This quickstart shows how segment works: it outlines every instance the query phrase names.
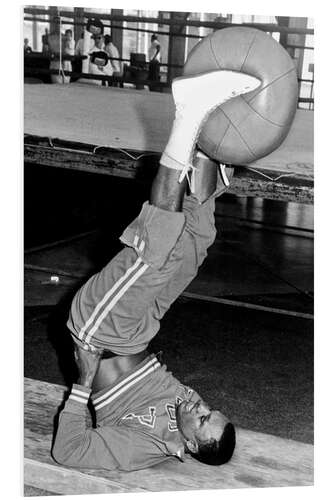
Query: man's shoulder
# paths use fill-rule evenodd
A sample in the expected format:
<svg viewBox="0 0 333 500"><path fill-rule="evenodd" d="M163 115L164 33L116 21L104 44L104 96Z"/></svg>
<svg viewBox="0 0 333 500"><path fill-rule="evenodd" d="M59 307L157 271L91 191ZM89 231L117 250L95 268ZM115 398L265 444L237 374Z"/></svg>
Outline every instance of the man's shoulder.
<svg viewBox="0 0 333 500"><path fill-rule="evenodd" d="M106 46L106 50L110 52L110 53L115 55L119 53L117 47L111 42Z"/></svg>

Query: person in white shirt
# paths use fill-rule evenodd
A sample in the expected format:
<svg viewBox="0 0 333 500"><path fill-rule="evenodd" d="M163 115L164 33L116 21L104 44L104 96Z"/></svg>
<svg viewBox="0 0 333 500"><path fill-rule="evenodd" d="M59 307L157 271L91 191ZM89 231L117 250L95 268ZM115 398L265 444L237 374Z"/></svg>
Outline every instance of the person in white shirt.
<svg viewBox="0 0 333 500"><path fill-rule="evenodd" d="M149 62L156 62L160 63L161 61L161 48L160 43L156 34L151 35L151 44L148 50L148 54Z"/></svg>
<svg viewBox="0 0 333 500"><path fill-rule="evenodd" d="M68 55L69 56L74 56L75 52L75 43L73 37L73 33L71 29L67 29L65 32L64 42L64 46L63 50L64 56ZM62 63L64 71L72 71L72 64L71 60L68 59L64 59ZM70 76L65 76L66 82L63 83L69 83L70 81Z"/></svg>
<svg viewBox="0 0 333 500"><path fill-rule="evenodd" d="M75 49L75 55L80 56L86 56L82 61L82 67L81 69L82 73L89 73L89 55L90 51L94 48L95 44L93 37L95 35L103 34L103 23L98 19L93 18L89 18L86 24L83 32L80 39L77 43ZM78 81L83 82L89 82L89 79L81 79Z"/></svg>
<svg viewBox="0 0 333 500"><path fill-rule="evenodd" d="M110 62L113 69L113 75L116 76L121 76L122 71L121 68L121 64L119 60L119 52L116 46L112 43L110 35L105 35L105 50L110 58L111 58Z"/></svg>
<svg viewBox="0 0 333 500"><path fill-rule="evenodd" d="M88 54L88 53L94 46L94 41L92 36L90 32L86 32L86 36L87 40L85 40L85 33L82 33L81 37L77 42L75 48L75 55L79 56L83 56Z"/></svg>
<svg viewBox="0 0 333 500"><path fill-rule="evenodd" d="M148 51L149 65L149 72L148 79L151 81L159 81L160 77L159 76L160 71L161 55L161 48L156 34L151 35L151 44ZM149 86L150 90L155 90L157 85L152 84Z"/></svg>
<svg viewBox="0 0 333 500"><path fill-rule="evenodd" d="M95 43L93 48L89 52L90 57L89 62L89 73L91 74L112 76L113 72L113 68L110 61L109 56L105 49L104 35L100 34L93 35L93 38ZM89 80L89 83L97 85L102 85L102 80ZM96 52L95 56L92 55ZM108 85L107 81L105 85Z"/></svg>

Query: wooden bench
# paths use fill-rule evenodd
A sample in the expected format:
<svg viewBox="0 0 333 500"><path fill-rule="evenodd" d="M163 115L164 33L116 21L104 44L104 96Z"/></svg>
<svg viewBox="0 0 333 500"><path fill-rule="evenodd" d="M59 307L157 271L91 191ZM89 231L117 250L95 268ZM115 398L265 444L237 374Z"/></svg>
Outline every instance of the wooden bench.
<svg viewBox="0 0 333 500"><path fill-rule="evenodd" d="M60 494L81 494L188 490L263 487L302 486L313 484L313 446L273 436L241 429L237 429L237 447L231 462L221 467L210 467L189 458L183 463L172 461L145 470L131 472L109 471L101 471L89 469L74 469L57 465L50 456L54 417L67 391L66 387L25 378L24 431L24 479L25 485Z"/></svg>

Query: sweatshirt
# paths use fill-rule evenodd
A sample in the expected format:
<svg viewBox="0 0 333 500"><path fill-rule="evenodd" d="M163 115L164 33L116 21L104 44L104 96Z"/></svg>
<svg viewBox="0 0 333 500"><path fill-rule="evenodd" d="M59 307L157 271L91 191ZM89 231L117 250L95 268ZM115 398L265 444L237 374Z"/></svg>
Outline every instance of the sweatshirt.
<svg viewBox="0 0 333 500"><path fill-rule="evenodd" d="M96 429L87 423L87 406L92 390L77 384L73 384L71 392L59 417L59 424L52 452L53 458L60 464L76 467L131 471L147 468L163 461L173 459L184 460L184 446L176 421L176 405L185 400L197 401L200 397L196 392L180 383L154 355L150 355L132 370L119 379L115 384L92 395L92 401L96 414Z"/></svg>

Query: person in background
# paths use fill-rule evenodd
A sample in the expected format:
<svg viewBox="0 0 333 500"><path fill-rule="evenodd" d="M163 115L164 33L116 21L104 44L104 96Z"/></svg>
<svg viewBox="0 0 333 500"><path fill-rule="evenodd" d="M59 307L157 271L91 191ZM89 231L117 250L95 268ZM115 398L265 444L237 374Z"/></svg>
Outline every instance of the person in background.
<svg viewBox="0 0 333 500"><path fill-rule="evenodd" d="M73 37L73 33L71 29L67 29L65 32L65 45L64 49L66 54L73 56L74 56L75 52L75 43Z"/></svg>
<svg viewBox="0 0 333 500"><path fill-rule="evenodd" d="M112 43L110 35L105 35L105 50L110 58L110 62L113 69L113 75L116 76L121 76L122 72L121 68L121 64L119 60L119 52L116 46Z"/></svg>
<svg viewBox="0 0 333 500"><path fill-rule="evenodd" d="M89 74L112 76L113 72L113 68L110 61L109 56L105 49L105 42L104 35L100 34L95 34L97 35L93 35L94 43L93 47L89 53L90 57L89 62ZM97 85L102 85L102 80L89 80L89 83ZM105 85L108 86L108 82L105 82Z"/></svg>
<svg viewBox="0 0 333 500"><path fill-rule="evenodd" d="M87 55L85 52L85 46L84 48L85 42L84 38L85 34L83 32L80 38L77 42L75 48L75 55L78 56L82 56ZM88 43L89 47L88 47L90 51L94 46L94 42L93 38L91 34L89 34L88 37L90 40Z"/></svg>
<svg viewBox="0 0 333 500"><path fill-rule="evenodd" d="M48 28L45 28L45 31L43 35L42 36L42 51L43 55L47 55L49 54L48 37L49 33Z"/></svg>
<svg viewBox="0 0 333 500"><path fill-rule="evenodd" d="M71 29L67 29L65 32L63 53L64 53L65 58L67 56L74 56L75 54L75 43L73 37L73 33ZM72 72L72 63L70 59L68 59L64 58L63 63L63 70L68 71ZM69 83L70 81L70 76L67 76L64 78L69 79L64 83Z"/></svg>
<svg viewBox="0 0 333 500"><path fill-rule="evenodd" d="M98 65L101 69L107 62L107 54L102 52L98 47L97 49L95 37L103 36L104 30L103 23L97 18L88 18L82 34L75 47L75 55L83 58L80 67L83 74L95 73L100 75L101 71L98 72ZM91 83L101 85L102 81L100 80L93 80L81 77L78 81L81 83ZM93 55L93 62L91 59L92 52L96 52L100 50L100 57Z"/></svg>
<svg viewBox="0 0 333 500"><path fill-rule="evenodd" d="M148 77L151 82L159 81L160 78L159 73L160 75L161 52L161 48L160 43L156 34L151 35L151 44L148 51L149 65L149 75ZM151 91L156 90L156 85L153 84L149 86Z"/></svg>
<svg viewBox="0 0 333 500"><path fill-rule="evenodd" d="M24 55L29 54L32 52L32 48L29 45L29 40L28 38L24 38Z"/></svg>

